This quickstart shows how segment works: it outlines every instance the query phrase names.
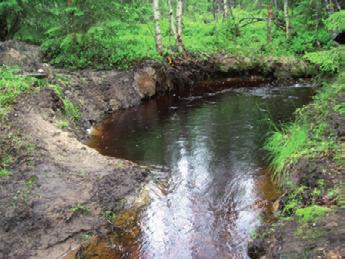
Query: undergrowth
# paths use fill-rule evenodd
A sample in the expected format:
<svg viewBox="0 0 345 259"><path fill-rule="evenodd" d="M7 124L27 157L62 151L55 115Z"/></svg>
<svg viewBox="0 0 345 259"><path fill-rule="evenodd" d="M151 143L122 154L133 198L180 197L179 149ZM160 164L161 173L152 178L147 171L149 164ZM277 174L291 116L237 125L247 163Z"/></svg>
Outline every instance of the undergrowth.
<svg viewBox="0 0 345 259"><path fill-rule="evenodd" d="M308 53L316 49L317 43L328 49L332 46L330 42L330 34L323 26L316 35L308 30L303 21L297 19L293 20L297 33L290 41L286 41L284 30L277 26L273 25L273 38L271 43L267 44L267 25L266 20L267 10L263 9L248 11L236 7L233 11L234 18L214 20L211 14L186 14L184 21L183 41L187 50L201 58L220 52L248 56L291 56ZM114 19L103 19L83 30L76 29L71 31L66 31L65 27L58 25L49 29L42 41L42 46L45 54L52 64L59 66L74 68L84 68L89 67L109 69L113 67L127 68L138 60L146 59L163 60L155 50L154 31L154 22L146 16L139 20L136 15L130 16ZM175 39L169 28L169 21L162 17L161 22L164 50L164 55L178 55L175 43ZM257 22L246 24L248 17L259 17ZM307 55L306 59L315 60L313 55Z"/></svg>
<svg viewBox="0 0 345 259"><path fill-rule="evenodd" d="M35 85L39 82L34 78L30 77L19 76L18 73L20 71L19 68L12 68L0 66L0 120L1 122L10 110L10 108L14 103L19 95L33 90Z"/></svg>
<svg viewBox="0 0 345 259"><path fill-rule="evenodd" d="M314 98L313 102L296 111L296 118L294 122L284 126L279 130L273 133L267 140L265 144L265 148L270 154L274 177L282 183L288 179L288 168L303 157L306 158L321 157L325 154L338 154L341 150L341 143L337 141L337 137L335 133L329 125L331 112L342 112L343 103L336 103L339 96L344 95L345 87L345 72L341 72L338 76L337 81L332 84L326 83L317 94Z"/></svg>

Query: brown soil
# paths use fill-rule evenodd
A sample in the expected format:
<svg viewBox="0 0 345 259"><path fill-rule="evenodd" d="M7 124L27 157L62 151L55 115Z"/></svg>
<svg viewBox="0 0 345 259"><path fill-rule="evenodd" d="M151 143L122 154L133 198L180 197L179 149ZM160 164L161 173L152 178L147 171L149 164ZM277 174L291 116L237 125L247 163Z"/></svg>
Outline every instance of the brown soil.
<svg viewBox="0 0 345 259"><path fill-rule="evenodd" d="M101 215L104 210L118 210L125 206L124 199L138 192L148 173L146 169L140 167L128 161L105 157L78 141L73 134L58 129L54 124L54 107L58 99L51 90L42 90L35 94L21 98L16 105L16 111L12 114L10 133L25 134L30 142L36 146L35 150L17 163L13 168L13 176L1 182L1 220L0 234L1 238L0 258L25 257L56 258L80 242L80 234L86 232L99 232L106 231L107 222Z"/></svg>

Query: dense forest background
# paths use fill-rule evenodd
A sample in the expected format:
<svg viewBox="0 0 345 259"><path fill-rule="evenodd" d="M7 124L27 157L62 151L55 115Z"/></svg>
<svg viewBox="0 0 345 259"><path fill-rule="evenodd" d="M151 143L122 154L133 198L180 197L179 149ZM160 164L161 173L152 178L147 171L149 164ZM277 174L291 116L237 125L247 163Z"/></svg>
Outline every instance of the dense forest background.
<svg viewBox="0 0 345 259"><path fill-rule="evenodd" d="M333 51L323 55L311 53L321 49L329 50L336 45L332 40L336 33L345 29L345 2L336 0L254 0L177 0L105 0L101 1L81 0L54 0L50 1L38 0L3 0L0 4L0 41L15 39L41 45L47 58L55 65L74 68L93 67L97 68L128 67L135 61L143 59L161 59L169 55L183 55L187 53L204 57L217 52L248 55L269 55L280 56L305 55L308 59L322 63L326 70L336 70L338 54ZM162 43L156 42L162 38ZM157 28L159 34L157 39Z"/></svg>

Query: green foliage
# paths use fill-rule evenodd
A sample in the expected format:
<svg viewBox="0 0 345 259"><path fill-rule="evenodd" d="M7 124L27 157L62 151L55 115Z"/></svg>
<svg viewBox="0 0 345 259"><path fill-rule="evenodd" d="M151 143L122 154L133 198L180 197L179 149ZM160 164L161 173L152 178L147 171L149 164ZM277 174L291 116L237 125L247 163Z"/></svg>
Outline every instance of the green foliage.
<svg viewBox="0 0 345 259"><path fill-rule="evenodd" d="M83 242L85 242L89 240L93 235L93 233L91 232L84 232L80 234L80 240Z"/></svg>
<svg viewBox="0 0 345 259"><path fill-rule="evenodd" d="M79 203L77 204L72 207L68 209L68 211L73 213L88 214L90 213L90 210L85 204Z"/></svg>
<svg viewBox="0 0 345 259"><path fill-rule="evenodd" d="M64 1L55 0L46 2L39 0L5 0L0 3L0 14L6 17L7 30L4 30L8 38L16 38L30 42L43 43L48 58L52 59L53 64L77 68L92 67L100 68L121 67L126 67L135 61L145 58L160 58L155 51L154 38L154 25L152 21L152 2L147 0L139 1L116 1L106 0L97 2L89 0L74 0L70 6ZM266 29L267 7L263 1L241 1L241 6L232 7L232 15L227 19L222 18L222 13L213 13L214 7L212 1L206 0L191 0L185 3L184 24L184 39L187 49L193 52L210 53L221 50L233 53L238 51L247 53L266 52L272 54L289 54L309 52L320 46L330 46L330 33L326 30L341 29L343 25L344 11L336 12L329 18L326 6L323 2L312 0L291 1L290 5L294 12L291 17L292 29L292 36L290 42L286 42L283 25L284 17L281 3L274 12L277 17L277 23L273 25L273 42L268 46L266 42ZM162 27L166 52L176 51L174 40L169 29L167 18L167 2L161 1ZM250 22L252 18L260 18L256 21Z"/></svg>
<svg viewBox="0 0 345 259"><path fill-rule="evenodd" d="M286 166L287 161L291 162L296 160L294 159L299 157L299 153L307 143L308 137L308 128L304 125L289 124L291 125L286 126L282 131L276 132L266 141L265 147L272 155L272 165L274 169L275 173L275 177L278 177L284 170Z"/></svg>
<svg viewBox="0 0 345 259"><path fill-rule="evenodd" d="M80 112L78 108L68 99L67 98L63 98L63 100L64 110L67 116L71 117L74 121L78 121L80 117Z"/></svg>
<svg viewBox="0 0 345 259"><path fill-rule="evenodd" d="M57 125L57 127L61 129L65 129L69 127L69 122L66 120L59 120L56 125Z"/></svg>
<svg viewBox="0 0 345 259"><path fill-rule="evenodd" d="M325 22L326 25L329 30L336 30L341 31L345 30L345 10L341 10L341 11L336 12L326 19Z"/></svg>
<svg viewBox="0 0 345 259"><path fill-rule="evenodd" d="M345 48L343 47L339 47L326 51L322 51L307 53L304 57L311 62L320 66L320 69L325 72L335 72L339 71L342 66L344 66L345 62Z"/></svg>
<svg viewBox="0 0 345 259"><path fill-rule="evenodd" d="M12 174L10 170L6 169L0 169L0 178L7 177L11 175Z"/></svg>
<svg viewBox="0 0 345 259"><path fill-rule="evenodd" d="M80 118L80 112L78 108L66 97L65 97L63 93L63 89L60 86L56 85L48 85L48 87L52 89L57 95L63 103L64 109L65 114L75 121L78 121Z"/></svg>
<svg viewBox="0 0 345 259"><path fill-rule="evenodd" d="M297 209L298 209L302 202L303 196L304 190L305 192L305 187L303 186L301 186L297 188L294 186L290 186L291 190L292 190L289 194L286 202L283 209L283 214L289 216L294 214Z"/></svg>
<svg viewBox="0 0 345 259"><path fill-rule="evenodd" d="M143 59L162 59L155 50L154 35L154 24L152 18L152 2L147 0L125 2L106 0L97 2L90 0L74 0L69 7L66 1L55 0L47 2L39 0L5 0L0 5L0 14L6 14L8 29L5 33L9 37L42 44L46 57L55 65L73 68L85 68L89 67L109 69L115 67L126 68L137 61ZM212 2L208 0L191 0L185 3L183 41L188 51L198 54L210 54L216 52L224 52L251 55L263 54L270 55L289 55L302 54L313 51L321 47L329 48L331 44L331 34L329 30L342 28L344 11L337 12L329 18L326 6L323 2L312 0L304 0L289 3L294 12L291 17L292 31L291 38L288 42L285 37L284 26L284 16L281 3L274 12L277 17L272 29L273 39L271 43L267 45L267 6L261 1L245 1L231 9L231 16L227 19L223 19L223 13L214 13L214 7ZM177 53L174 37L169 28L167 3L161 0L161 23L165 52L171 54ZM328 69L335 70L328 63L324 66Z"/></svg>
<svg viewBox="0 0 345 259"><path fill-rule="evenodd" d="M42 46L47 56L51 61L52 64L76 68L94 67L99 68L126 67L135 61L146 58L158 59L159 57L155 50L154 38L149 26L144 24L129 24L119 21L114 21L110 20L98 24L92 27L84 33L72 33L56 37L55 35L49 36L48 40L45 41Z"/></svg>
<svg viewBox="0 0 345 259"><path fill-rule="evenodd" d="M345 103L343 102L334 106L333 110L340 115L345 116Z"/></svg>
<svg viewBox="0 0 345 259"><path fill-rule="evenodd" d="M110 223L113 224L117 217L117 214L116 213L112 211L106 210L107 211L103 211L102 214L105 219Z"/></svg>
<svg viewBox="0 0 345 259"><path fill-rule="evenodd" d="M328 213L330 210L329 208L323 207L316 205L312 205L304 208L300 208L296 210L296 215L302 220L306 222L314 222L318 220L321 217Z"/></svg>
<svg viewBox="0 0 345 259"><path fill-rule="evenodd" d="M38 177L36 176L31 176L25 183L28 188L32 188L36 185L38 181Z"/></svg>
<svg viewBox="0 0 345 259"><path fill-rule="evenodd" d="M283 180L288 166L296 162L303 157L316 157L331 151L335 154L335 160L337 155L341 153L342 145L337 142L336 138L336 134L330 131L329 123L329 115L333 106L335 111L342 112L342 103L334 103L340 95L343 95L345 90L345 73L343 72L338 75L338 80L331 85L325 85L314 98L313 102L301 109L297 110L296 114L296 118L294 122L284 126L282 129L275 132L268 138L265 144L265 149L270 153L271 159L271 166L273 167L274 175L278 180Z"/></svg>
<svg viewBox="0 0 345 259"><path fill-rule="evenodd" d="M32 78L24 77L17 74L19 70L14 68L0 67L0 120L4 118L9 111L10 107L15 101L18 96L23 93L28 92L33 90L33 86L35 85L36 79Z"/></svg>

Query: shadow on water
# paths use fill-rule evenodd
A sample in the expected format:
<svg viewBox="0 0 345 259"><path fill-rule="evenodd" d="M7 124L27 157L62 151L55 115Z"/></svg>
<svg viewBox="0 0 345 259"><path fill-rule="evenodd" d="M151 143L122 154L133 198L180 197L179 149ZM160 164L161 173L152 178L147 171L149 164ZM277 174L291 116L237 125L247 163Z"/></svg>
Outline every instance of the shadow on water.
<svg viewBox="0 0 345 259"><path fill-rule="evenodd" d="M247 246L251 233L269 216L272 204L279 195L277 188L271 182L267 168L266 154L262 147L264 139L269 134L271 122L279 123L288 121L296 109L309 102L314 90L306 84L297 84L275 87L268 84L258 87L229 89L225 90L217 88L221 92L209 91L208 82L207 91L201 91L200 95L194 93L190 95L158 97L132 109L116 112L95 127L88 144L103 154L128 159L142 164L168 167L168 171L157 173L160 177L164 173L164 181L157 179L150 184L148 193L151 203L137 215L128 218L122 222L132 222L128 232L129 236L116 237L116 233L111 237L96 240L84 250L84 255L90 255L90 251L103 250L105 257L154 258L247 258ZM122 239L121 248L109 245L109 241L113 244Z"/></svg>

